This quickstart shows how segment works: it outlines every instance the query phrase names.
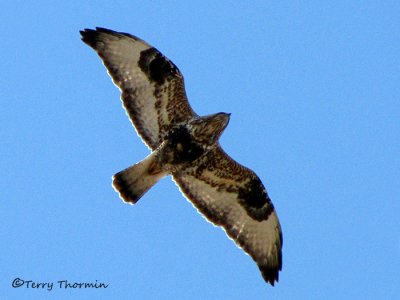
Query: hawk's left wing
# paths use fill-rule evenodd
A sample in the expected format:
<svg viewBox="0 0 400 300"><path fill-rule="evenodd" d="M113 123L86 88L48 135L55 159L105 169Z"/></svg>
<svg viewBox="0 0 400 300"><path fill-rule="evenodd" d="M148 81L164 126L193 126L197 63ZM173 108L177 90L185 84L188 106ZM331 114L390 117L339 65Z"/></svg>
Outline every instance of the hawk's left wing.
<svg viewBox="0 0 400 300"><path fill-rule="evenodd" d="M281 252L282 242L282 234L277 215L264 187L257 175L249 169L239 164L228 156L221 148L217 146L185 170L173 175L175 181L183 192L200 212L210 221L216 225L222 226L228 235L253 258L259 267L264 279L272 285L278 280L278 274L282 267L282 256Z"/></svg>
<svg viewBox="0 0 400 300"><path fill-rule="evenodd" d="M186 121L196 115L188 103L185 91L183 76L177 67L159 51L142 40L130 34L118 32L103 28L96 28L96 30L86 29L80 32L84 42L95 50L101 58L114 82L122 90L121 98L126 111L139 134L150 148L154 150L159 146L164 136L174 124Z"/></svg>

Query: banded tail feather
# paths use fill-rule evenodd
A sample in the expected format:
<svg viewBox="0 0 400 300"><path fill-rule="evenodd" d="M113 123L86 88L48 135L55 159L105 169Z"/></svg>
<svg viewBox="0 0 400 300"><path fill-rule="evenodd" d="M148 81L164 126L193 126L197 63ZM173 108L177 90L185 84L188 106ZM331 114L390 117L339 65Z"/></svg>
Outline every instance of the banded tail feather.
<svg viewBox="0 0 400 300"><path fill-rule="evenodd" d="M113 176L113 185L114 189L118 192L121 198L127 203L134 204L155 184L162 178L168 174L157 167L155 157L155 151L143 160L136 164L124 170L117 173Z"/></svg>

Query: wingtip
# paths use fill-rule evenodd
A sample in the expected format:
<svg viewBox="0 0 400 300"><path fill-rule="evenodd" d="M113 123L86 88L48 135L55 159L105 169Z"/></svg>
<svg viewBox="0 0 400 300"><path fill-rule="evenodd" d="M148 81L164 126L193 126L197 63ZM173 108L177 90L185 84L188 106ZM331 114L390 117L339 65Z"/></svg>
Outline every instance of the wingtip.
<svg viewBox="0 0 400 300"><path fill-rule="evenodd" d="M88 45L93 48L96 47L98 34L96 30L84 28L86 29L82 30L79 31L81 35L81 40Z"/></svg>
<svg viewBox="0 0 400 300"><path fill-rule="evenodd" d="M96 32L113 33L118 33L114 31L113 30L102 27L95 27L95 29L85 28L82 30L80 30L80 32L81 34L87 32Z"/></svg>
<svg viewBox="0 0 400 300"><path fill-rule="evenodd" d="M279 270L277 269L273 269L266 267L260 267L260 269L262 276L265 281L273 286L274 286L275 282L278 282L279 280Z"/></svg>
<svg viewBox="0 0 400 300"><path fill-rule="evenodd" d="M102 39L98 37L103 35L103 36L107 35L117 37L126 36L131 38L137 41L145 42L136 36L128 33L115 31L113 30L102 27L95 27L95 29L90 29L86 28L82 30L80 30L81 38L85 43L92 47L96 45L97 41Z"/></svg>
<svg viewBox="0 0 400 300"><path fill-rule="evenodd" d="M82 37L83 36L84 36L91 33L95 32L97 30L87 28L83 28L85 29L79 31Z"/></svg>

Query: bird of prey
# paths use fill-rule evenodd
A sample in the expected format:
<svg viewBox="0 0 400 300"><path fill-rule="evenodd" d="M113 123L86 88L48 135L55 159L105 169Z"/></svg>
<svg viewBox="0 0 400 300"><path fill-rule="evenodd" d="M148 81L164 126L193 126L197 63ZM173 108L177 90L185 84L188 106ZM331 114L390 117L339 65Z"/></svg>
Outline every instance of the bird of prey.
<svg viewBox="0 0 400 300"><path fill-rule="evenodd" d="M186 95L183 76L177 67L158 50L136 36L103 28L80 30L83 42L95 50L102 60L115 85L122 91L121 99L124 107L138 134L152 151L145 159L118 173L113 176L113 186L125 202L135 204L157 181L170 174L183 193L204 217L214 224L222 227L233 241L252 257L257 264L265 281L273 285L277 281L282 265L282 236L280 224L274 207L259 177L251 170L241 165L226 154L219 144L219 138L229 122L230 114L218 113L205 116L198 116L190 106Z"/></svg>

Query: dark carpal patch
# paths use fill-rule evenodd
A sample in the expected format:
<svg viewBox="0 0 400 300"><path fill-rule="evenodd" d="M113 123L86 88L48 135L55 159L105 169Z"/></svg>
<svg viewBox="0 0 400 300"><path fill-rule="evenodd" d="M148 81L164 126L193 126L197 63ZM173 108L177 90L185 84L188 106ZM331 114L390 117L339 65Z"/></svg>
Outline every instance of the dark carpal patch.
<svg viewBox="0 0 400 300"><path fill-rule="evenodd" d="M174 163L179 163L192 162L198 158L204 153L204 149L198 144L194 142L188 130L185 126L180 126L173 129L168 136L168 141L174 152Z"/></svg>
<svg viewBox="0 0 400 300"><path fill-rule="evenodd" d="M240 187L238 192L238 196L239 202L245 209L248 215L254 219L260 221L267 220L270 214L274 211L274 207L261 182L258 178L253 178L246 184L244 188Z"/></svg>
<svg viewBox="0 0 400 300"><path fill-rule="evenodd" d="M146 74L150 81L153 81L160 85L164 83L167 78L172 77L179 73L178 68L170 61L156 49L154 47L143 51L140 53L140 57L138 65L142 71Z"/></svg>

